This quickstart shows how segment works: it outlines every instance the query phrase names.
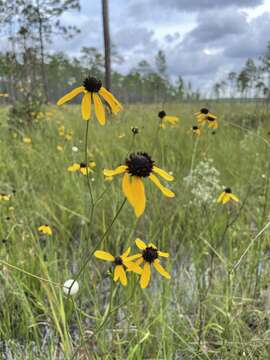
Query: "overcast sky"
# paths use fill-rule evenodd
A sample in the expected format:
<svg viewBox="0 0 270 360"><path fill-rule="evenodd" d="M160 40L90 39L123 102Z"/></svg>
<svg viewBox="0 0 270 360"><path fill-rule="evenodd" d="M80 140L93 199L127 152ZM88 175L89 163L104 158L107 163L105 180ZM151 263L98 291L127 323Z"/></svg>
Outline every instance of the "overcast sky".
<svg viewBox="0 0 270 360"><path fill-rule="evenodd" d="M126 61L116 69L125 72L135 66L141 59L145 59L152 63L155 55L160 48L166 53L168 66L168 74L173 78L179 75L183 76L185 80L191 80L195 86L208 90L213 82L222 78L226 72L239 70L248 57L257 58L262 55L270 38L270 0L110 0L110 25L112 42ZM70 55L77 55L82 46L93 46L102 50L103 44L101 14L101 0L81 0L81 13L70 13L65 15L63 21L68 24L75 24L81 29L81 33L72 40L67 41L56 39L53 45L54 49L61 50Z"/></svg>

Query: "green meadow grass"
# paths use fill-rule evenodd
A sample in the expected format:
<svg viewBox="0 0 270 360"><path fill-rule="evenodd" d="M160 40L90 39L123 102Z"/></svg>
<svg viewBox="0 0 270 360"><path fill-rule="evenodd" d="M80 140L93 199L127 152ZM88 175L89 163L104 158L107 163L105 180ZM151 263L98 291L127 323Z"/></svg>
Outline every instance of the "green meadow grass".
<svg viewBox="0 0 270 360"><path fill-rule="evenodd" d="M16 192L9 201L0 201L0 334L0 353L3 359L199 359L270 359L270 266L269 210L270 136L269 113L262 103L210 103L211 110L218 115L220 127L214 134L205 127L198 138L191 135L190 128L196 123L193 114L205 104L195 103L166 105L166 113L180 116L179 126L173 128L168 125L163 129L159 128L157 114L161 109L160 105L129 105L117 116L109 119L103 128L94 119L89 122L88 159L96 162L96 167L90 175L91 186L95 203L93 221L89 224L91 204L86 176L67 172L68 165L85 160L85 136L86 122L82 120L79 106L50 107L47 114L30 128L9 129L7 125L7 108L0 108L1 133L0 142L0 193ZM133 254L137 252L134 240L138 237L147 242L154 242L161 250L170 252L170 257L162 262L171 275L171 281L162 278L153 268L150 286L144 290L140 289L137 275L129 274L127 288L113 284L109 264L91 257L79 279L80 291L73 297L67 297L62 290L63 281L76 277L86 256L94 249L111 223L124 199L121 188L121 175L115 176L113 181L104 181L103 168L114 168L123 163L128 153L133 151L144 151L150 154L158 166L173 173L175 180L169 185L176 194L174 199L165 198L153 184L146 180L147 207L143 216L137 220L130 205L126 203L99 248L117 255L131 245ZM230 187L242 203L223 206L215 202L223 187ZM41 236L36 229L42 224L49 224L53 230L53 236ZM61 125L74 134L71 140L65 140L57 131ZM131 127L139 127L139 135L133 136ZM31 138L32 144L24 144L23 137ZM71 151L73 146L78 147L78 152ZM57 149L58 144L63 147L63 152Z"/></svg>

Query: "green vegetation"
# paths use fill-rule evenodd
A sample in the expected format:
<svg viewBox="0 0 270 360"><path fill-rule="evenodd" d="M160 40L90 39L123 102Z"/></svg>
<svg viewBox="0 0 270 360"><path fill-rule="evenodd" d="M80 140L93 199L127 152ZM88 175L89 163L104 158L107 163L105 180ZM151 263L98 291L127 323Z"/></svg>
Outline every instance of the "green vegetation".
<svg viewBox="0 0 270 360"><path fill-rule="evenodd" d="M157 115L162 105L135 105L126 107L117 117L112 117L103 128L94 119L89 122L88 159L97 163L90 176L95 206L92 223L88 224L91 205L86 177L80 174L67 172L68 165L85 160L85 121L81 120L79 106L67 106L63 108L47 107L45 112L37 115L31 126L16 127L8 125L8 108L1 108L0 171L0 193L11 194L10 201L0 201L0 279L0 352L3 359L154 359L267 359L270 355L269 342L269 215L269 166L270 144L267 106L262 103L193 103L165 105L166 113L180 117L179 126L160 128ZM161 168L173 172L175 179L170 185L177 196L173 199L164 198L157 188L146 183L147 205L144 215L137 220L130 205L126 203L99 248L119 255L130 243L133 253L137 252L133 241L138 237L147 242L152 242L171 255L164 264L172 276L170 282L153 271L149 287L144 290L139 288L137 275L130 272L126 289L112 281L109 264L92 257L79 279L80 289L76 296L68 297L63 293L62 283L76 276L85 258L97 245L123 202L120 177L110 182L104 180L103 169L119 166L131 151L147 151ZM196 123L193 114L206 104L218 117L220 126L214 135L205 125L200 136L194 137L189 129ZM215 201L225 187L230 187L241 200L240 204L219 205ZM52 236L40 235L37 229L41 224L49 224L53 231ZM139 134L133 135L131 127L139 127Z"/></svg>

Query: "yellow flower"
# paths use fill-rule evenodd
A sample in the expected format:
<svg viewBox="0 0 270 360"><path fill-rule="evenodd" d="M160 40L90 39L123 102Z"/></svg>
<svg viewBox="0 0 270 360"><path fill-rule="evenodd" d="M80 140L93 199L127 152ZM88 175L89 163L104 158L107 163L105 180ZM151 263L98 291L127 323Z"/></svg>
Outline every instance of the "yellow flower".
<svg viewBox="0 0 270 360"><path fill-rule="evenodd" d="M167 115L165 111L163 110L158 113L158 117L163 121L170 123L172 125L176 125L178 123L179 119L179 118L175 116L171 116Z"/></svg>
<svg viewBox="0 0 270 360"><path fill-rule="evenodd" d="M147 245L140 239L138 238L135 240L136 246L143 252L129 257L130 261L136 260L137 265L145 264L144 265L142 273L140 280L140 284L141 288L146 288L150 282L151 274L151 266L152 264L160 274L167 279L171 278L170 274L163 268L159 261L159 257L169 257L169 254L166 252L159 251L155 245L151 243Z"/></svg>
<svg viewBox="0 0 270 360"><path fill-rule="evenodd" d="M57 150L62 152L64 150L63 146L59 145L57 145Z"/></svg>
<svg viewBox="0 0 270 360"><path fill-rule="evenodd" d="M139 274L143 273L142 272L142 270L139 265L131 261L129 257L128 256L130 252L131 248L129 247L121 256L117 256L115 257L109 253L104 251L99 250L95 251L94 256L99 259L107 261L112 262L114 266L114 276L113 280L116 282L119 280L123 286L127 286L127 281L126 270L129 270Z"/></svg>
<svg viewBox="0 0 270 360"><path fill-rule="evenodd" d="M213 118L217 118L216 117L214 114L210 113L208 109L206 108L202 108L199 112L195 113L195 115L197 119L198 122L202 125L204 125L207 120L207 117L210 116Z"/></svg>
<svg viewBox="0 0 270 360"><path fill-rule="evenodd" d="M86 175L92 171L91 168L95 167L95 165L93 167L93 163L95 162L90 162L87 167L87 164L83 162L81 163L75 163L69 166L67 170L70 172L79 172L84 175Z"/></svg>
<svg viewBox="0 0 270 360"><path fill-rule="evenodd" d="M201 131L199 127L197 126L193 126L191 129L192 134L198 136L202 135L201 134Z"/></svg>
<svg viewBox="0 0 270 360"><path fill-rule="evenodd" d="M59 136L64 136L65 134L65 127L66 126L62 125L58 127L58 130Z"/></svg>
<svg viewBox="0 0 270 360"><path fill-rule="evenodd" d="M208 115L206 118L207 122L209 128L213 129L217 129L218 127L218 122L216 116L215 116L211 114L212 115Z"/></svg>
<svg viewBox="0 0 270 360"><path fill-rule="evenodd" d="M218 203L226 204L227 203L230 201L240 202L238 201L240 201L238 197L232 193L231 188L225 188L224 190L219 196L217 200Z"/></svg>
<svg viewBox="0 0 270 360"><path fill-rule="evenodd" d="M158 179L155 174L159 175L168 181L172 181L175 178L163 170L154 165L154 162L148 154L141 152L130 154L130 156L126 160L124 165L118 166L115 170L111 170L105 169L103 172L106 177L110 177L119 174L124 173L122 184L122 190L128 201L134 209L136 216L138 217L142 215L145 209L146 201L144 185L142 178L149 178L161 191L164 195L171 198L176 195L170 190L162 185Z"/></svg>
<svg viewBox="0 0 270 360"><path fill-rule="evenodd" d="M91 116L91 104L93 101L96 117L101 125L104 125L106 121L104 107L101 98L103 98L110 108L113 114L118 113L122 109L122 105L118 101L110 92L103 87L101 81L93 77L89 76L83 82L83 86L78 87L74 89L68 93L58 100L57 105L61 105L67 102L82 92L84 94L82 99L81 108L82 116L84 120L89 120Z"/></svg>
<svg viewBox="0 0 270 360"><path fill-rule="evenodd" d="M68 132L65 136L65 139L68 141L72 140L73 134L72 132Z"/></svg>
<svg viewBox="0 0 270 360"><path fill-rule="evenodd" d="M11 197L11 195L9 194L1 193L0 196L0 201L9 201Z"/></svg>
<svg viewBox="0 0 270 360"><path fill-rule="evenodd" d="M27 144L31 144L32 142L31 138L27 137L24 137L23 139L23 143Z"/></svg>
<svg viewBox="0 0 270 360"><path fill-rule="evenodd" d="M47 224L43 225L42 225L38 227L38 231L43 234L46 234L50 236L52 235L52 231L51 227Z"/></svg>

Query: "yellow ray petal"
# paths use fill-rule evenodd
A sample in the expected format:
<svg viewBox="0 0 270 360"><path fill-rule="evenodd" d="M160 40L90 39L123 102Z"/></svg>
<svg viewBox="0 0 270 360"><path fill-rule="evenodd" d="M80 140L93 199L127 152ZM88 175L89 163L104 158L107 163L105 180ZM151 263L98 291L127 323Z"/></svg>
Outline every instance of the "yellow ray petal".
<svg viewBox="0 0 270 360"><path fill-rule="evenodd" d="M106 169L103 170L103 174L107 177L109 177L119 174L124 173L127 168L128 167L124 165L120 165L122 166L119 166L115 169L114 170Z"/></svg>
<svg viewBox="0 0 270 360"><path fill-rule="evenodd" d="M235 201L238 202L240 202L240 200L236 195L232 194L230 194L230 198Z"/></svg>
<svg viewBox="0 0 270 360"><path fill-rule="evenodd" d="M57 101L57 105L59 106L70 100L85 90L83 86L79 86L81 87L78 87L74 89L62 97Z"/></svg>
<svg viewBox="0 0 270 360"><path fill-rule="evenodd" d="M100 98L96 93L93 93L93 97L95 112L97 119L101 125L104 125L106 121L105 114L105 112L104 107Z"/></svg>
<svg viewBox="0 0 270 360"><path fill-rule="evenodd" d="M231 197L229 196L232 194L229 194L225 193L222 200L222 204L225 204L230 201Z"/></svg>
<svg viewBox="0 0 270 360"><path fill-rule="evenodd" d="M123 266L121 264L119 267L119 278L122 285L125 286L127 285L127 280L126 273Z"/></svg>
<svg viewBox="0 0 270 360"><path fill-rule="evenodd" d="M73 164L66 169L70 172L75 172L79 170L80 170L80 164L75 163Z"/></svg>
<svg viewBox="0 0 270 360"><path fill-rule="evenodd" d="M143 257L139 258L137 261L136 259L136 264L139 265L141 265L144 261Z"/></svg>
<svg viewBox="0 0 270 360"><path fill-rule="evenodd" d="M174 125L178 122L178 118L174 116L170 116L166 115L163 119L168 122Z"/></svg>
<svg viewBox="0 0 270 360"><path fill-rule="evenodd" d="M134 176L133 175L131 179L131 183L132 197L134 210L137 217L140 217L143 213L145 209L146 202L145 191L143 182L140 177Z"/></svg>
<svg viewBox="0 0 270 360"><path fill-rule="evenodd" d="M131 247L129 247L121 256L122 259L126 259L124 258L128 257L129 254L131 250Z"/></svg>
<svg viewBox="0 0 270 360"><path fill-rule="evenodd" d="M142 274L140 280L140 285L143 289L147 287L149 283L151 275L151 268L150 263L146 262L145 262Z"/></svg>
<svg viewBox="0 0 270 360"><path fill-rule="evenodd" d="M164 277L168 279L172 278L171 277L169 273L163 268L158 259L154 260L154 263L153 263L156 270Z"/></svg>
<svg viewBox="0 0 270 360"><path fill-rule="evenodd" d="M91 95L88 91L83 97L81 105L81 110L83 119L85 120L89 120L91 115Z"/></svg>
<svg viewBox="0 0 270 360"><path fill-rule="evenodd" d="M140 239L138 237L135 241L136 246L141 250L142 250L146 249L147 245Z"/></svg>
<svg viewBox="0 0 270 360"><path fill-rule="evenodd" d="M114 271L114 277L113 279L115 282L119 280L118 279L120 278L120 276L122 265L116 265Z"/></svg>
<svg viewBox="0 0 270 360"><path fill-rule="evenodd" d="M132 206L134 206L133 195L131 184L132 178L131 180L131 176L127 173L125 173L123 177L122 184L122 190L127 199Z"/></svg>
<svg viewBox="0 0 270 360"><path fill-rule="evenodd" d="M112 94L103 87L102 86L99 92L99 93L109 105L111 109L112 113L116 113L120 111L122 108L122 106Z"/></svg>
<svg viewBox="0 0 270 360"><path fill-rule="evenodd" d="M157 249L157 248L153 243L149 243L148 247L152 247L153 249Z"/></svg>
<svg viewBox="0 0 270 360"><path fill-rule="evenodd" d="M125 266L126 266L129 271L132 271L138 274L142 274L142 270L140 266L136 263L135 262L131 262L124 260L123 262Z"/></svg>
<svg viewBox="0 0 270 360"><path fill-rule="evenodd" d="M126 258L126 259L124 260L129 262L137 259L142 257L142 254L141 253L137 253L139 254L132 255Z"/></svg>
<svg viewBox="0 0 270 360"><path fill-rule="evenodd" d="M100 259L113 262L114 260L114 255L113 257L110 253L103 251L98 250L94 252L94 256L99 259Z"/></svg>
<svg viewBox="0 0 270 360"><path fill-rule="evenodd" d="M225 194L225 192L222 192L219 196L217 200L217 203L221 203Z"/></svg>
<svg viewBox="0 0 270 360"><path fill-rule="evenodd" d="M166 180L169 181L173 181L174 179L174 177L173 176L169 174L165 171L155 166L153 166L153 172L154 172L162 177Z"/></svg>
<svg viewBox="0 0 270 360"><path fill-rule="evenodd" d="M158 251L158 255L162 257L169 257L169 253L160 251Z"/></svg>
<svg viewBox="0 0 270 360"><path fill-rule="evenodd" d="M169 189L168 189L162 185L156 176L152 174L151 173L149 177L150 179L161 191L164 195L168 197L172 198L176 195Z"/></svg>

